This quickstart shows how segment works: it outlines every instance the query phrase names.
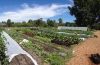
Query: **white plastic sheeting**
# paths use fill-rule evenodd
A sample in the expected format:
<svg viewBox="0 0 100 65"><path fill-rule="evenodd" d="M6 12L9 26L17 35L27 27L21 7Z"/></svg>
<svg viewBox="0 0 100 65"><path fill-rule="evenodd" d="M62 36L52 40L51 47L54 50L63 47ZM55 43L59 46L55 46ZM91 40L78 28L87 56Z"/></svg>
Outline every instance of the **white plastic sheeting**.
<svg viewBox="0 0 100 65"><path fill-rule="evenodd" d="M2 34L3 37L4 35L5 40L4 40L6 44L7 50L7 52L6 53L9 58L9 62L11 62L13 58L17 55L22 54L24 54L30 58L35 65L38 65L36 61L36 60L33 59L31 55L22 49L17 42L10 37L7 33L3 31Z"/></svg>
<svg viewBox="0 0 100 65"><path fill-rule="evenodd" d="M79 34L73 33L61 32L56 32L59 34L63 34L74 35L87 35L85 34Z"/></svg>
<svg viewBox="0 0 100 65"><path fill-rule="evenodd" d="M88 29L88 27L68 27L64 26L60 26L59 25L58 30L78 30L87 31Z"/></svg>

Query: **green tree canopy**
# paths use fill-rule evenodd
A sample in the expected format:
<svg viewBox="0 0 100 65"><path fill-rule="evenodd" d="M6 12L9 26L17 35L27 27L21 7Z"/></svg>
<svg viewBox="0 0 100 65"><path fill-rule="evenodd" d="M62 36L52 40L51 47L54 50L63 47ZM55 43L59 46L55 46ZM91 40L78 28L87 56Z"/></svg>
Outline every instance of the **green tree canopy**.
<svg viewBox="0 0 100 65"><path fill-rule="evenodd" d="M66 21L65 26L74 27L77 25L73 22L67 22Z"/></svg>
<svg viewBox="0 0 100 65"><path fill-rule="evenodd" d="M63 22L62 18L59 18L58 20L61 25Z"/></svg>
<svg viewBox="0 0 100 65"><path fill-rule="evenodd" d="M38 26L36 27L41 26L46 26L45 20L44 22L42 18L32 21L34 22L34 26Z"/></svg>
<svg viewBox="0 0 100 65"><path fill-rule="evenodd" d="M12 25L11 19L8 19L7 22L7 26L9 27L13 26Z"/></svg>
<svg viewBox="0 0 100 65"><path fill-rule="evenodd" d="M47 19L47 25L50 27L56 27L57 25L55 20L53 20Z"/></svg>
<svg viewBox="0 0 100 65"><path fill-rule="evenodd" d="M32 23L34 21L30 19L29 18L28 23Z"/></svg>
<svg viewBox="0 0 100 65"><path fill-rule="evenodd" d="M72 7L68 7L70 11L70 14L75 16L76 18L76 20L75 21L78 26L91 26L95 23L98 23L100 20L100 0L74 0L74 5Z"/></svg>
<svg viewBox="0 0 100 65"><path fill-rule="evenodd" d="M58 19L59 23L58 23L61 27L63 25L63 21L62 18L60 18Z"/></svg>

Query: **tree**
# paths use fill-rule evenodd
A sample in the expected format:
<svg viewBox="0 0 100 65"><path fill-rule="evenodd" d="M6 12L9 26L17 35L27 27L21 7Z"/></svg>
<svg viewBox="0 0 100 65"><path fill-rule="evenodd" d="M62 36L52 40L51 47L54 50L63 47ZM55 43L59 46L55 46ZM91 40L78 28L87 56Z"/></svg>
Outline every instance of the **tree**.
<svg viewBox="0 0 100 65"><path fill-rule="evenodd" d="M76 20L75 21L78 26L90 26L90 27L94 24L99 22L100 20L100 0L74 0L74 5L72 7L68 7L70 11L70 14L75 16L76 18Z"/></svg>
<svg viewBox="0 0 100 65"><path fill-rule="evenodd" d="M58 20L60 25L61 23L62 25L63 21L60 17Z"/></svg>
<svg viewBox="0 0 100 65"><path fill-rule="evenodd" d="M20 23L22 27L28 27L28 23L26 21L22 21L24 22Z"/></svg>
<svg viewBox="0 0 100 65"><path fill-rule="evenodd" d="M59 18L58 21L59 21L59 25L62 26L63 25L63 21L62 18Z"/></svg>
<svg viewBox="0 0 100 65"><path fill-rule="evenodd" d="M39 26L41 25L40 20L39 18L38 20L36 20L34 21L34 25L38 27Z"/></svg>
<svg viewBox="0 0 100 65"><path fill-rule="evenodd" d="M55 20L53 20L47 19L47 25L50 27L54 27L58 25L56 23Z"/></svg>
<svg viewBox="0 0 100 65"><path fill-rule="evenodd" d="M33 21L31 19L27 22L29 23L32 23Z"/></svg>
<svg viewBox="0 0 100 65"><path fill-rule="evenodd" d="M39 19L35 20L34 21L34 26L38 26L36 27L41 26L46 26L45 20L44 22L42 18Z"/></svg>
<svg viewBox="0 0 100 65"><path fill-rule="evenodd" d="M66 21L65 26L74 27L77 25L73 22L67 22Z"/></svg>
<svg viewBox="0 0 100 65"><path fill-rule="evenodd" d="M10 27L12 26L12 23L10 19L8 19L7 22L7 26Z"/></svg>

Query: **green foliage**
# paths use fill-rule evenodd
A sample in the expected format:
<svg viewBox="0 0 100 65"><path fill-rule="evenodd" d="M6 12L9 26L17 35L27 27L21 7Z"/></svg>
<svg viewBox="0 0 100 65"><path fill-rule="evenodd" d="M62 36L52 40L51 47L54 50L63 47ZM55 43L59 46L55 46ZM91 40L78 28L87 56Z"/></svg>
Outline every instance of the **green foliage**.
<svg viewBox="0 0 100 65"><path fill-rule="evenodd" d="M71 8L70 6L69 9L72 16L73 14L76 18L76 20L75 21L78 26L87 26L91 27L94 23L96 23L100 21L100 0L85 0L87 1L83 0L74 0L74 4Z"/></svg>
<svg viewBox="0 0 100 65"><path fill-rule="evenodd" d="M61 25L63 22L63 21L60 17L59 20L58 20Z"/></svg>
<svg viewBox="0 0 100 65"><path fill-rule="evenodd" d="M49 54L49 56L47 60L48 61L49 61L51 65L66 65L64 63L64 59L58 55L56 54Z"/></svg>
<svg viewBox="0 0 100 65"><path fill-rule="evenodd" d="M0 65L8 65L9 64L8 61L7 57L5 53L6 49L4 42L1 36L1 32L0 35L0 62L1 64Z"/></svg>
<svg viewBox="0 0 100 65"><path fill-rule="evenodd" d="M72 27L76 26L76 23L67 22L66 21L65 26Z"/></svg>
<svg viewBox="0 0 100 65"><path fill-rule="evenodd" d="M7 26L10 27L12 26L12 23L10 19L8 19L7 22Z"/></svg>
<svg viewBox="0 0 100 65"><path fill-rule="evenodd" d="M0 28L0 35L1 37L1 33L3 29L4 28Z"/></svg>
<svg viewBox="0 0 100 65"><path fill-rule="evenodd" d="M77 44L80 42L80 39L76 37L63 37L61 38L56 38L52 40L51 41L51 42L59 45L63 45L69 47L72 45Z"/></svg>
<svg viewBox="0 0 100 65"><path fill-rule="evenodd" d="M34 26L38 27L41 26L39 27L44 26L45 28L46 24L45 21L41 20L43 19L42 18L35 20L34 21Z"/></svg>
<svg viewBox="0 0 100 65"><path fill-rule="evenodd" d="M92 28L93 29L100 30L100 23L97 23L93 25Z"/></svg>
<svg viewBox="0 0 100 65"><path fill-rule="evenodd" d="M78 44L80 41L81 40L77 37L72 37L67 40L69 42L66 42L70 45Z"/></svg>
<svg viewBox="0 0 100 65"><path fill-rule="evenodd" d="M59 18L58 21L59 21L58 25L61 26L63 26L63 22L62 18Z"/></svg>
<svg viewBox="0 0 100 65"><path fill-rule="evenodd" d="M27 28L13 28L9 30L8 30L7 34L8 32L18 43L21 39L21 41L24 39L28 39L29 41L29 42L21 44L20 45L27 50L29 50L31 52L35 52L37 56L38 55L43 61L44 62L49 63L51 65L65 65L65 62L69 60L72 56L72 48L70 48L74 45L72 44L76 44L80 41L78 36L76 35L59 34L56 32L59 32L57 29L53 28L49 27L51 28L43 28L38 27L36 28L29 28L31 29ZM64 45L59 45L51 43L51 40L55 38L60 39L60 40L65 41L67 40L67 43ZM76 34L78 33L83 34L81 33L89 34L89 33L81 31L77 31L65 30L61 30L60 32L64 32L68 33L66 32L72 33L76 33ZM34 34L33 38L32 36L27 36L25 35L24 37L23 33L25 32L30 32ZM66 44L71 44L71 46L69 47L65 47L68 45ZM59 54L61 53L64 53L64 55Z"/></svg>
<svg viewBox="0 0 100 65"><path fill-rule="evenodd" d="M30 19L28 22L28 23L32 23L34 21Z"/></svg>
<svg viewBox="0 0 100 65"><path fill-rule="evenodd" d="M77 35L73 35L63 34L59 34L53 31L49 30L39 30L39 32L37 34L38 36L45 37L52 39L58 39L60 41L65 42L60 45L62 45L69 46L74 44L78 44L80 41L79 37ZM57 41L56 40L56 42L57 42Z"/></svg>
<svg viewBox="0 0 100 65"><path fill-rule="evenodd" d="M24 29L22 30L23 34L24 34L28 36L31 36L32 37L36 35L37 34L29 29Z"/></svg>
<svg viewBox="0 0 100 65"><path fill-rule="evenodd" d="M50 27L56 27L57 25L55 21L56 20L52 20L48 19L47 21L47 25Z"/></svg>

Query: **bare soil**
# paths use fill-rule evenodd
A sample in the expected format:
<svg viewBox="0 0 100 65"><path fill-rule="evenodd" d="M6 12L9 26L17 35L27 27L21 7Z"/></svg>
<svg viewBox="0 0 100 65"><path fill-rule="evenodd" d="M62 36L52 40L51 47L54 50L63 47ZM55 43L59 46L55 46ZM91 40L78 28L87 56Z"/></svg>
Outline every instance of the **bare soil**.
<svg viewBox="0 0 100 65"><path fill-rule="evenodd" d="M89 58L91 54L94 54L99 53L100 55L100 31L97 31L93 34L97 36L97 39L96 37L92 38L90 38L86 40L74 48L74 51L73 49L74 52L73 51L74 56L68 63L65 64L68 65L96 65L94 64L93 64ZM100 65L100 64L99 63L99 65Z"/></svg>
<svg viewBox="0 0 100 65"><path fill-rule="evenodd" d="M34 53L36 52L32 52L34 51L27 48L22 48L29 53L33 58L34 59L37 61L38 65L42 65L43 61L42 61L41 57L38 56Z"/></svg>
<svg viewBox="0 0 100 65"><path fill-rule="evenodd" d="M10 65L33 65L35 64L31 61L32 60L25 55L21 54L19 55L14 57L12 61L11 60Z"/></svg>

